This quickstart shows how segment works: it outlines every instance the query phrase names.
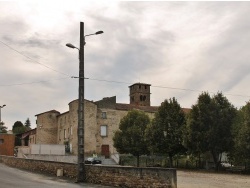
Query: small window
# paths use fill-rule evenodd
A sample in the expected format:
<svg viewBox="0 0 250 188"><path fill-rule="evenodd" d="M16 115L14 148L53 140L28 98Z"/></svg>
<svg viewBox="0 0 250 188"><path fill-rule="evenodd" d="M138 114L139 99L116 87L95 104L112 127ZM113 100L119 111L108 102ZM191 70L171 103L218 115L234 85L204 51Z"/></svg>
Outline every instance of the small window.
<svg viewBox="0 0 250 188"><path fill-rule="evenodd" d="M59 142L61 139L61 129L59 132Z"/></svg>
<svg viewBox="0 0 250 188"><path fill-rule="evenodd" d="M101 135L102 137L106 137L107 135L107 125L102 125L101 128Z"/></svg>
<svg viewBox="0 0 250 188"><path fill-rule="evenodd" d="M139 89L141 89L141 85L139 85Z"/></svg>
<svg viewBox="0 0 250 188"><path fill-rule="evenodd" d="M66 133L66 129L64 129L64 139L66 139L67 134Z"/></svg>
<svg viewBox="0 0 250 188"><path fill-rule="evenodd" d="M106 112L102 112L102 119L107 119L107 113Z"/></svg>
<svg viewBox="0 0 250 188"><path fill-rule="evenodd" d="M147 89L147 86L145 86L145 89Z"/></svg>
<svg viewBox="0 0 250 188"><path fill-rule="evenodd" d="M72 135L73 134L72 125L70 128L70 135Z"/></svg>
<svg viewBox="0 0 250 188"><path fill-rule="evenodd" d="M0 139L0 144L3 144L4 143L4 139Z"/></svg>

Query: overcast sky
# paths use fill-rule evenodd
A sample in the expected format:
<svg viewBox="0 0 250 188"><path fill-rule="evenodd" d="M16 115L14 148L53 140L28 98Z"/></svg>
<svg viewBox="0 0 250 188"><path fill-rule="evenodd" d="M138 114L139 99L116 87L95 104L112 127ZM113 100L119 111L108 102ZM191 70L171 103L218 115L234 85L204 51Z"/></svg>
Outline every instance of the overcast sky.
<svg viewBox="0 0 250 188"><path fill-rule="evenodd" d="M27 118L31 119L32 128L36 128L35 115L46 111L55 109L62 113L68 110L68 103L78 98L78 79L72 79L71 76L78 76L79 63L77 50L65 47L66 42L79 46L80 21L85 23L85 34L94 33L99 30L103 30L105 34L86 37L85 56L85 77L90 78L85 83L85 98L94 101L107 97L116 96L118 103L129 103L129 91L128 86L138 82L151 84L151 105L157 106L166 99L176 97L181 106L189 108L197 102L197 98L201 91L217 92L222 91L232 104L239 108L244 105L250 98L249 84L250 80L250 31L250 2L163 2L97 1L34 1L0 1L0 106L7 104L1 111L1 119L10 130L16 120L24 123Z"/></svg>

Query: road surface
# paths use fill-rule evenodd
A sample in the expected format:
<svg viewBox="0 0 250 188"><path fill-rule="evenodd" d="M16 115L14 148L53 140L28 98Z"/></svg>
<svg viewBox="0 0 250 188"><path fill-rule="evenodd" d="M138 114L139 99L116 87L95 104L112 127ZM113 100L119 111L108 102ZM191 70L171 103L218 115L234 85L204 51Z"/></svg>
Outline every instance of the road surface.
<svg viewBox="0 0 250 188"><path fill-rule="evenodd" d="M81 183L79 184L74 183L67 180L61 179L57 177L53 176L47 176L40 174L38 174L21 170L14 168L9 167L1 163L0 164L0 188L80 188L84 187L85 188L103 188L101 187L108 188L112 188L110 187L98 185Z"/></svg>

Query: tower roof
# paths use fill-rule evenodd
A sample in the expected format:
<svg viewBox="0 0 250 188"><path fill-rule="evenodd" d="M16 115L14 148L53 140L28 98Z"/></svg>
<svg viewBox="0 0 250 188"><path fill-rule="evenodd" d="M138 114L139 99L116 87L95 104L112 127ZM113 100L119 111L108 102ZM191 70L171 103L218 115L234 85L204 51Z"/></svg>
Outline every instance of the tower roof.
<svg viewBox="0 0 250 188"><path fill-rule="evenodd" d="M140 85L151 86L151 84L142 83L138 82L140 83L135 83L129 86L130 87L134 86L135 85Z"/></svg>

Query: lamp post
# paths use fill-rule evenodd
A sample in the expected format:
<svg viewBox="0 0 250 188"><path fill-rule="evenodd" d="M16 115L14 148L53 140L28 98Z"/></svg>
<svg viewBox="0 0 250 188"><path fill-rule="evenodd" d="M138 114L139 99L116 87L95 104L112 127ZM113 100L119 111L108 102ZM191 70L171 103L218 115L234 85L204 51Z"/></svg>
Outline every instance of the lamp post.
<svg viewBox="0 0 250 188"><path fill-rule="evenodd" d="M0 106L0 124L1 122L1 109L5 107L7 105L3 104L5 105Z"/></svg>
<svg viewBox="0 0 250 188"><path fill-rule="evenodd" d="M84 159L84 78L84 46L86 43L84 38L88 36L101 34L104 32L102 31L96 31L98 32L92 34L84 35L84 23L80 21L80 48L78 48L73 45L69 43L66 44L66 46L71 48L75 48L79 50L79 89L78 98L79 96L78 105L78 130L77 128L78 136L78 158L77 173L78 171L77 178L77 182L85 182L86 178L85 168Z"/></svg>

